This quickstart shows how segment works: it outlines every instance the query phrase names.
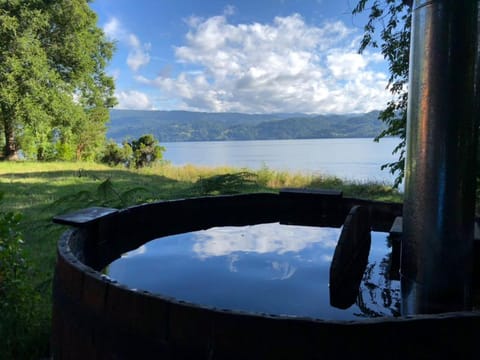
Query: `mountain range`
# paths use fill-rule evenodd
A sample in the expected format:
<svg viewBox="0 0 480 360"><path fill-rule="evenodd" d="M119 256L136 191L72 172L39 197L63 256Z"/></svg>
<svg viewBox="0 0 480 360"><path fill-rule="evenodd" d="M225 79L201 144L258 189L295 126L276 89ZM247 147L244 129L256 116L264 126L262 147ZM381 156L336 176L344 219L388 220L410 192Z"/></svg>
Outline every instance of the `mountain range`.
<svg viewBox="0 0 480 360"><path fill-rule="evenodd" d="M347 114L317 115L297 113L255 114L229 113L216 113L181 111L164 111L118 110L110 111L110 120L108 124L107 137L117 142L138 137L144 134L152 134L161 142L192 141L252 140L289 139L340 138L357 137L376 137L385 127L384 123L378 120L378 110L362 114Z"/></svg>

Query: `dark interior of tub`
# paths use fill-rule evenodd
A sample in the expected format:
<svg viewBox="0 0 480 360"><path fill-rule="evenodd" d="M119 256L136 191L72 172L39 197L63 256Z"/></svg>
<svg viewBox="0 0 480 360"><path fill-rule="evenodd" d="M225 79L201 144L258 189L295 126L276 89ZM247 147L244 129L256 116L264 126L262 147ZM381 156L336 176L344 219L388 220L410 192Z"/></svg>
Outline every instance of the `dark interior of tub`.
<svg viewBox="0 0 480 360"><path fill-rule="evenodd" d="M131 288L145 291L202 306L237 311L285 316L294 316L330 320L350 320L374 317L400 316L400 283L390 278L392 246L388 233L375 231L371 232L371 245L367 264L355 303L344 310L330 305L329 272L334 253L342 228L290 225L276 222L241 226L224 226L166 236L150 241L131 251L127 252L103 270L112 279Z"/></svg>

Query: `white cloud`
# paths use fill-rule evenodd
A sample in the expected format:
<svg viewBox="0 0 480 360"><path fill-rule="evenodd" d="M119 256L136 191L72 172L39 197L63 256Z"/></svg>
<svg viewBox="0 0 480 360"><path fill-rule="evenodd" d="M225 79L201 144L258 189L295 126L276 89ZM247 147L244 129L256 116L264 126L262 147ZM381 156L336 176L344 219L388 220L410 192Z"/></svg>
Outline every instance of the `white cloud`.
<svg viewBox="0 0 480 360"><path fill-rule="evenodd" d="M129 51L126 61L129 68L136 72L143 66L147 65L150 61L150 53L151 43L146 43L142 44L136 35L127 31L122 25L119 20L115 18L111 18L104 26L103 29L106 35L111 38L127 44Z"/></svg>
<svg viewBox="0 0 480 360"><path fill-rule="evenodd" d="M138 81L158 87L163 95L177 100L184 109L208 111L343 113L348 112L363 112L384 107L389 95L385 88L387 82L385 74L374 68L381 59L379 54L357 54L358 33L339 21L325 23L321 26L308 25L299 14L283 17L276 17L271 24L230 24L226 16L234 9L226 9L223 15L203 19L192 17L187 22L190 28L184 45L175 49L177 61L185 70L174 76L161 75L153 79L137 77Z"/></svg>
<svg viewBox="0 0 480 360"><path fill-rule="evenodd" d="M234 14L235 14L236 10L235 6L231 5L227 5L224 9L224 12L223 12L225 16L230 16Z"/></svg>
<svg viewBox="0 0 480 360"><path fill-rule="evenodd" d="M127 39L127 41L130 47L135 48L140 48L141 46L139 39L133 34L128 34Z"/></svg>
<svg viewBox="0 0 480 360"><path fill-rule="evenodd" d="M115 68L110 71L110 75L115 79L113 80L117 80L119 79L121 74L121 70L119 68Z"/></svg>
<svg viewBox="0 0 480 360"><path fill-rule="evenodd" d="M124 32L118 19L114 18L112 18L104 25L103 29L104 33L109 37L113 39L119 39L125 36Z"/></svg>
<svg viewBox="0 0 480 360"><path fill-rule="evenodd" d="M128 109L147 110L151 110L154 108L152 103L147 94L137 91L134 90L130 91L121 91L115 94L118 101L119 102L116 108L121 109Z"/></svg>
<svg viewBox="0 0 480 360"><path fill-rule="evenodd" d="M130 68L135 72L141 67L148 64L150 62L150 58L149 51L151 47L151 43L146 43L142 45L136 36L130 33L129 37L129 41L131 48L127 58L127 63Z"/></svg>

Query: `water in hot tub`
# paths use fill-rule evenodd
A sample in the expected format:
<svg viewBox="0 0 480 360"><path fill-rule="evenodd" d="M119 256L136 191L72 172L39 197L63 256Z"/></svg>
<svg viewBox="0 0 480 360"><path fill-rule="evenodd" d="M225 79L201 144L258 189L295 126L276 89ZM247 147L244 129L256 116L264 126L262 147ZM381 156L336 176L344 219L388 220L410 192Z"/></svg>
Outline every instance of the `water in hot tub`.
<svg viewBox="0 0 480 360"><path fill-rule="evenodd" d="M159 238L149 242L134 250L124 254L106 269L108 276L129 287L205 306L232 310L333 320L359 319L363 317L400 316L400 282L389 280L388 276L391 251L386 233L372 232L372 243L367 267L365 271L356 303L347 310L341 310L330 306L328 282L330 265L341 229L333 228L285 225L273 223L236 227L220 227Z"/></svg>

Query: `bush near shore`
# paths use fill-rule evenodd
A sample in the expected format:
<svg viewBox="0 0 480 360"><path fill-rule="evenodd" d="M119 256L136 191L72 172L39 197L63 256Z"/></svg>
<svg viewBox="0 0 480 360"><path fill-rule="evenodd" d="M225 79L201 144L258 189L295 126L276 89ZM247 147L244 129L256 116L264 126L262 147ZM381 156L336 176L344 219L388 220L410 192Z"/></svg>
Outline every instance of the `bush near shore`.
<svg viewBox="0 0 480 360"><path fill-rule="evenodd" d="M50 222L53 216L91 206L104 206L121 208L136 204L164 200L197 196L255 192L275 192L284 187L340 189L345 195L387 201L401 201L403 195L386 184L350 182L335 177L277 171L264 167L259 170L242 169L222 167L212 168L189 165L178 167L167 164L135 170L118 167L114 168L94 163L60 162L0 162L0 191L3 195L0 213L21 214L13 231L23 239L22 248L16 249L16 254L25 264L17 287L8 291L17 293L9 296L21 298L21 305L31 310L28 314L21 315L15 304L0 299L0 305L5 315L0 317L0 358L26 358L37 359L48 355L51 305L51 284L56 257L56 243L65 228ZM8 330L12 325L18 330L17 335L21 329L33 329L36 331L23 331L18 339ZM0 274L0 291L2 288L2 274Z"/></svg>

